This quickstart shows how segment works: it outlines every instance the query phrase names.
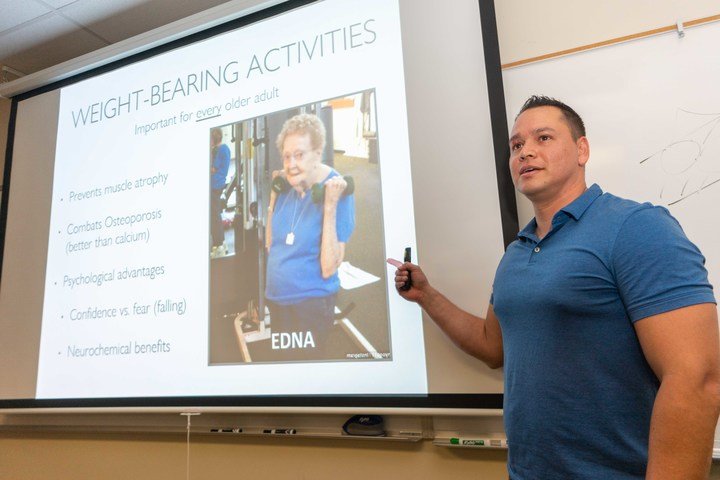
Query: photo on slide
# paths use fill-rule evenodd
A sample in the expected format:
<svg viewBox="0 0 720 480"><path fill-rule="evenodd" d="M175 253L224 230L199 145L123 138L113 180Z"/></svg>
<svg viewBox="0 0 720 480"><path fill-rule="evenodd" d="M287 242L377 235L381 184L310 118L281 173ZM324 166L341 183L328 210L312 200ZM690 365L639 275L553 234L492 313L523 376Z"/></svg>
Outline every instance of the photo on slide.
<svg viewBox="0 0 720 480"><path fill-rule="evenodd" d="M209 365L280 362L353 361L376 361L391 360L386 269L375 91L371 89L210 128L208 161L210 170L208 244L209 266Z"/></svg>

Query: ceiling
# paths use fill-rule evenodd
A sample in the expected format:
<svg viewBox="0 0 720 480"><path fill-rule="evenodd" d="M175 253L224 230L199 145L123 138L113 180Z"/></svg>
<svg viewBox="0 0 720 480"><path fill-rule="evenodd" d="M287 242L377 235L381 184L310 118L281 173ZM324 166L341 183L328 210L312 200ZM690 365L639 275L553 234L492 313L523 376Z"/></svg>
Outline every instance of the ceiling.
<svg viewBox="0 0 720 480"><path fill-rule="evenodd" d="M229 0L0 0L0 64L11 69L6 72L7 81L15 78L10 72L14 71L29 74L57 64L164 25L226 2Z"/></svg>

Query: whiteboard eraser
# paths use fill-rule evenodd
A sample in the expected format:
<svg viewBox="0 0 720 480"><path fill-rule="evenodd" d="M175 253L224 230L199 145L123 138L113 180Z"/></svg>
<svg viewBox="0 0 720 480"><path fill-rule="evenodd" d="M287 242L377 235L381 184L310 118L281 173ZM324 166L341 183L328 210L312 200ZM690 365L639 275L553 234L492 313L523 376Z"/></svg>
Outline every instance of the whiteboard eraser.
<svg viewBox="0 0 720 480"><path fill-rule="evenodd" d="M385 434L383 417L376 415L356 415L347 420L343 426L343 430L347 435L366 436L384 436Z"/></svg>

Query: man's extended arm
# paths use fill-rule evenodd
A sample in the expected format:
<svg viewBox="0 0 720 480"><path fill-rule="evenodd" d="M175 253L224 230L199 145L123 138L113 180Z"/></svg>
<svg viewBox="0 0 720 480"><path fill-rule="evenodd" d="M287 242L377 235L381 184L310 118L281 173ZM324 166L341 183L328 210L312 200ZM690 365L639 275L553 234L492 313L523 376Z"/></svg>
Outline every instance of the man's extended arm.
<svg viewBox="0 0 720 480"><path fill-rule="evenodd" d="M706 303L686 307L642 319L635 323L635 328L646 359L661 382L653 408L650 432L647 480L678 479L689 480L706 478L710 467L714 432L720 409L720 353L717 311L715 304Z"/></svg>
<svg viewBox="0 0 720 480"><path fill-rule="evenodd" d="M397 267L395 281L400 295L407 300L418 303L434 321L449 337L457 346L467 353L480 359L492 368L500 368L503 364L503 354L502 337L500 325L490 304L486 318L475 316L461 309L432 287L421 269L416 265L407 262L403 264L393 260L387 262ZM399 289L408 280L408 273L412 279L412 287L408 290Z"/></svg>

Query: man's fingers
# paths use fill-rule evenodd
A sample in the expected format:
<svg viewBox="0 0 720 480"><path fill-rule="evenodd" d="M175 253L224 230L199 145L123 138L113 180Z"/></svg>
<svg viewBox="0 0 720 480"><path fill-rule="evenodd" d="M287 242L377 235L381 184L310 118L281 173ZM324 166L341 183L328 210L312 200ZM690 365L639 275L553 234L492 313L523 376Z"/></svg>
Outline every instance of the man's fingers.
<svg viewBox="0 0 720 480"><path fill-rule="evenodd" d="M387 263L397 268L400 268L403 264L403 263L397 260L392 258L389 258L385 261L387 261Z"/></svg>
<svg viewBox="0 0 720 480"><path fill-rule="evenodd" d="M412 264L400 262L401 261L391 258L387 258L387 263L397 268L395 275L395 285L398 290L408 290L408 286L410 279L410 271Z"/></svg>

